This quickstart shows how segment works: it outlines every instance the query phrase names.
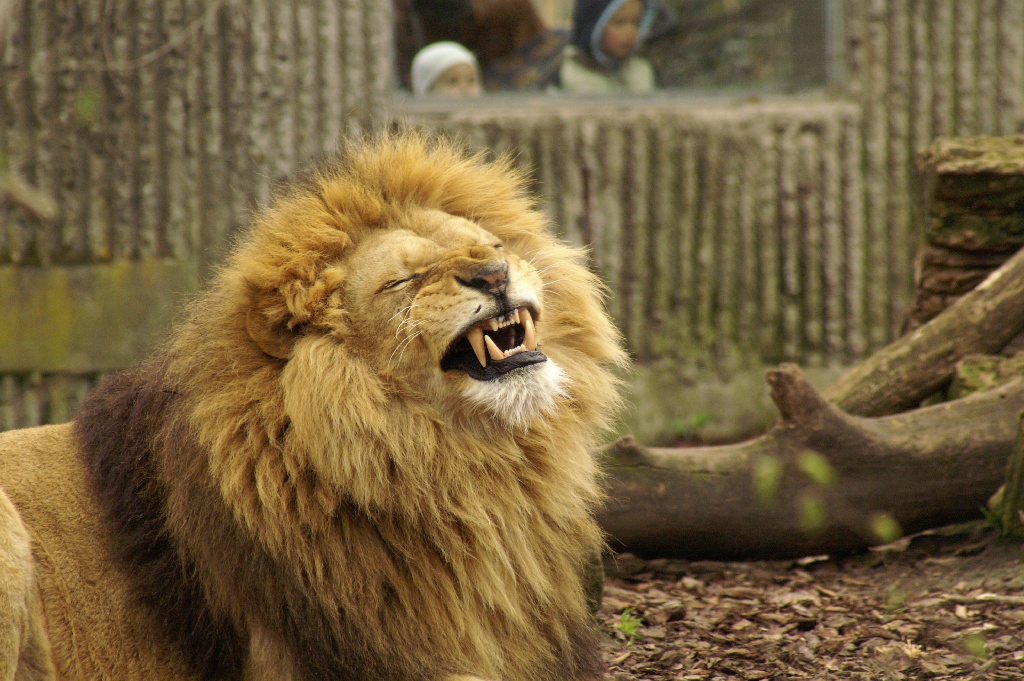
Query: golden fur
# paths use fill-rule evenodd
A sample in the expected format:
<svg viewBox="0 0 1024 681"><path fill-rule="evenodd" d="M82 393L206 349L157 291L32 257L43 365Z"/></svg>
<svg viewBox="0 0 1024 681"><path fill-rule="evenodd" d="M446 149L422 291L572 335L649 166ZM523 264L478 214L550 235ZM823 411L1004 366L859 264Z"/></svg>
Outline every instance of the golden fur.
<svg viewBox="0 0 1024 681"><path fill-rule="evenodd" d="M34 577L31 556L31 538L16 509L6 495L0 489L0 679L22 681L52 677L53 673L46 635L41 629L41 616L38 599L34 591Z"/></svg>
<svg viewBox="0 0 1024 681"><path fill-rule="evenodd" d="M255 679L501 679L509 681L600 679L601 666L584 594L583 570L603 541L592 512L601 495L591 449L618 402L611 368L624 362L616 331L602 308L602 288L579 250L553 239L508 162L488 163L446 144L406 132L350 145L336 163L324 164L262 212L165 350L142 367L101 385L74 426L94 495L106 514L106 543L145 609L173 624L159 635L182 641L188 674ZM511 308L530 307L545 362L516 369L495 380L477 380L464 371L440 369L445 352L471 325ZM0 437L0 458L11 456Z"/></svg>

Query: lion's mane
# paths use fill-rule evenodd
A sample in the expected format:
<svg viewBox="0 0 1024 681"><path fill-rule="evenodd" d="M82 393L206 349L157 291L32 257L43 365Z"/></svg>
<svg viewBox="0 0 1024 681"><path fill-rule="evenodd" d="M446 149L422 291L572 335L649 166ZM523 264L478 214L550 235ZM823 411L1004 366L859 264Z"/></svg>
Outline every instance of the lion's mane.
<svg viewBox="0 0 1024 681"><path fill-rule="evenodd" d="M612 367L624 361L617 334L602 307L603 290L579 250L554 239L509 162L467 155L450 143L402 132L353 143L260 211L206 291L197 298L165 349L140 368L112 376L89 397L74 426L121 562L132 577L135 595L186 651L193 670L207 678L237 678L279 650L298 679L434 679L464 673L509 680L598 679L601 666L581 576L586 562L603 543L592 513L600 498L598 472L589 452L617 404ZM565 375L553 408L520 429L419 389L414 363L395 371L383 343L354 323L346 283L363 274L351 251L365 236L403 224L423 211L437 211L476 223L533 266L544 281L543 348Z"/></svg>

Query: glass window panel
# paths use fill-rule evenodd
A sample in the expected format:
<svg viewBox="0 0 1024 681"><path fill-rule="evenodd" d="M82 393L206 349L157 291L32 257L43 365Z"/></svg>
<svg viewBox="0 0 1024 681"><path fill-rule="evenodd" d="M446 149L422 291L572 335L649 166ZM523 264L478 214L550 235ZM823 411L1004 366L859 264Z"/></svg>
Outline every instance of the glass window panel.
<svg viewBox="0 0 1024 681"><path fill-rule="evenodd" d="M657 0L657 10L646 43L638 53L653 66L658 89L706 92L788 93L819 89L835 80L841 45L835 45L841 0ZM485 92L519 91L557 92L563 50L570 40L574 0L395 0L396 81L401 89L412 90L412 58L420 48L439 40L451 40L466 46L477 58Z"/></svg>

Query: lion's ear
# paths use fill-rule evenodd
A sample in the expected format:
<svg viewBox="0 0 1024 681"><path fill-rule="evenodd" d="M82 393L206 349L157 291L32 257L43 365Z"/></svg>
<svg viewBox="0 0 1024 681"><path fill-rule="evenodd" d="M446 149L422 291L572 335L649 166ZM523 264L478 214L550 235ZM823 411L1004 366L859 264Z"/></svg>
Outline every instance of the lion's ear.
<svg viewBox="0 0 1024 681"><path fill-rule="evenodd" d="M246 317L246 328L250 337L267 355L281 359L288 359L291 355L296 337L295 331L289 327L287 310L275 314L273 308L267 308L257 295L248 309Z"/></svg>

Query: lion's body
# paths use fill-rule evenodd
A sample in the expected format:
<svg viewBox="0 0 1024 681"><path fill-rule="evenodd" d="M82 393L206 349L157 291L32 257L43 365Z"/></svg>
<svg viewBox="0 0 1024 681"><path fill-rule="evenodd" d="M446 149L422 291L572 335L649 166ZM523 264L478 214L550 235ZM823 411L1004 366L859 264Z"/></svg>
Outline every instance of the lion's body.
<svg viewBox="0 0 1024 681"><path fill-rule="evenodd" d="M357 146L264 212L163 352L136 369L109 378L90 396L74 424L0 436L0 479L32 536L39 594L54 661L65 678L343 679L412 681L478 677L517 681L600 679L601 665L584 594L584 566L603 543L592 512L601 495L590 450L617 401L609 367L623 360L616 333L601 307L601 289L575 250L554 240L508 167L463 157L449 147L406 134Z"/></svg>
<svg viewBox="0 0 1024 681"><path fill-rule="evenodd" d="M150 679L157 681L188 678L185 662L169 642L152 636L152 625L132 602L126 577L105 551L108 542L99 507L93 496L84 463L79 457L70 424L0 433L0 481L30 528L37 594L42 603L40 618L45 624L44 643L48 639L54 665L62 679ZM21 680L49 678L49 674L30 674L15 678Z"/></svg>

